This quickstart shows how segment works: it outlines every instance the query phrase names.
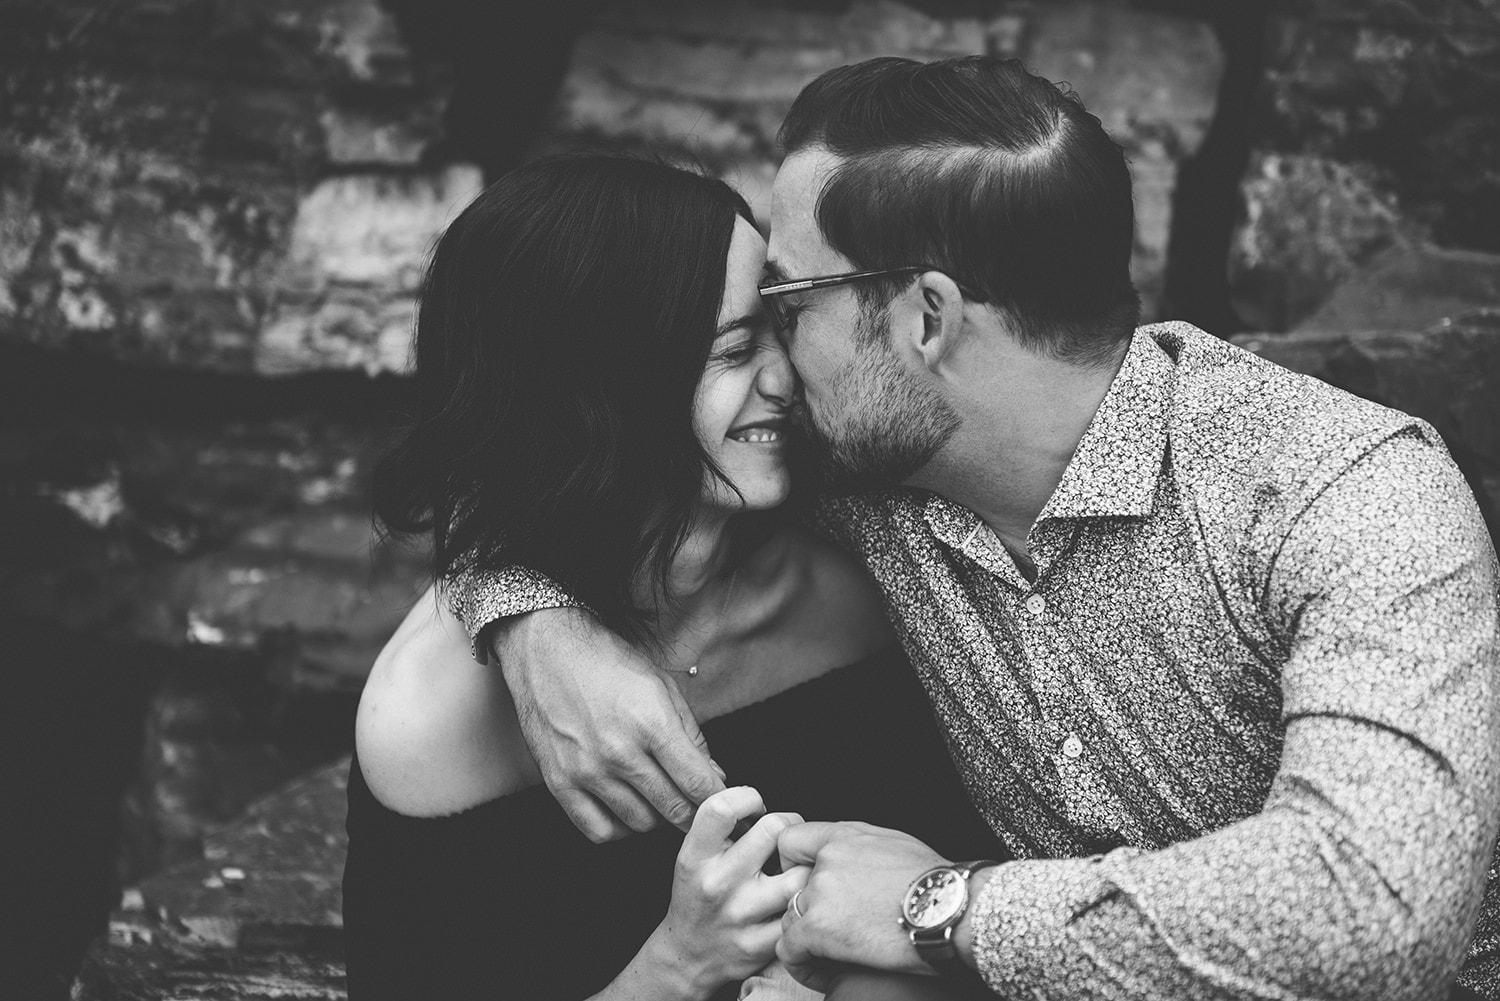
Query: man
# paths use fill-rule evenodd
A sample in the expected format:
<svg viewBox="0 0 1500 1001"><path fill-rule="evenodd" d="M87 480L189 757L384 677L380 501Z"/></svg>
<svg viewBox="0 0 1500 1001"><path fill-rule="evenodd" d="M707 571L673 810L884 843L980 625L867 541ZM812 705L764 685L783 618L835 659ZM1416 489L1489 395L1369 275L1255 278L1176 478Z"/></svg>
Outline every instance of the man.
<svg viewBox="0 0 1500 1001"><path fill-rule="evenodd" d="M1470 492L1429 426L1275 367L1181 323L1135 329L1138 302L1127 275L1133 231L1129 176L1121 152L1079 104L1013 62L975 57L924 65L884 58L826 73L801 93L781 133L787 156L774 185L766 299L804 385L803 421L835 479L863 490L822 503L821 526L864 559L882 589L975 802L1018 860L983 868L943 859L907 835L857 824L804 824L782 834L782 856L815 868L786 916L779 955L798 979L819 989L849 964L895 973L940 972L1011 998L1443 998L1473 934L1500 815L1500 629L1495 558ZM547 582L514 570L453 584L452 606L502 663L548 783L591 837L650 825L653 807L677 823L717 782L670 690L640 657L575 610L507 617L570 602ZM1460 982L1497 997L1476 947Z"/></svg>

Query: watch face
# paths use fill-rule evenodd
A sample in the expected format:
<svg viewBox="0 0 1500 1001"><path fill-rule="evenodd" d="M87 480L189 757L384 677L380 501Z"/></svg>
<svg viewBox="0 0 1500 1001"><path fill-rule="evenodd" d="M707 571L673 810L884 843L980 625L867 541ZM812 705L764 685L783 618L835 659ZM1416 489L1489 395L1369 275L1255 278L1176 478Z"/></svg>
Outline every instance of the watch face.
<svg viewBox="0 0 1500 1001"><path fill-rule="evenodd" d="M941 927L961 912L966 902L967 888L964 879L954 869L939 869L922 876L909 890L903 905L903 912L906 920L914 929L925 929Z"/></svg>

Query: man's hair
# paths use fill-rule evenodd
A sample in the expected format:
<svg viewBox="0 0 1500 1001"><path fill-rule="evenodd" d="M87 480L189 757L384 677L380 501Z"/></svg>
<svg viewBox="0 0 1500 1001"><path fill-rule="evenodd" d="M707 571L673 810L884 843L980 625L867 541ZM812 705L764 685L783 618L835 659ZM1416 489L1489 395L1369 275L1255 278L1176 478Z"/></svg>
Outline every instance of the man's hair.
<svg viewBox="0 0 1500 1001"><path fill-rule="evenodd" d="M1139 322L1139 299L1128 272L1135 234L1131 182L1123 152L1074 95L1027 71L1018 61L972 55L926 63L886 56L825 72L800 92L783 125L778 139L787 156L810 147L823 147L840 157L817 200L816 219L826 240L861 270L926 265L945 272L980 299L1005 312L1022 342L1060 357L1086 361L1108 356ZM883 307L911 278L871 284L861 289L865 306Z"/></svg>

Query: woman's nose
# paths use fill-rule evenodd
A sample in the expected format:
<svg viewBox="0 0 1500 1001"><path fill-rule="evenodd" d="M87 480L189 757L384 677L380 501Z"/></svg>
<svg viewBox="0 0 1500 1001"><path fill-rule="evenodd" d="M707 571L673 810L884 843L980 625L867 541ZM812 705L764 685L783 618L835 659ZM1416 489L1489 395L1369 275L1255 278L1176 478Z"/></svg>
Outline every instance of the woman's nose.
<svg viewBox="0 0 1500 1001"><path fill-rule="evenodd" d="M767 398L789 405L795 397L798 377L783 346L778 342L773 342L765 361L757 375L757 387L760 393Z"/></svg>

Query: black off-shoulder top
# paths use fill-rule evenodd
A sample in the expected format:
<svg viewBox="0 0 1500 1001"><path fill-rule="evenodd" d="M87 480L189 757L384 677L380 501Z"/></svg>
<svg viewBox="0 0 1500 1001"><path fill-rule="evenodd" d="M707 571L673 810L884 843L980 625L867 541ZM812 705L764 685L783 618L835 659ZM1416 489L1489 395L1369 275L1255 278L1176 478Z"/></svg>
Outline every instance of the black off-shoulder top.
<svg viewBox="0 0 1500 1001"><path fill-rule="evenodd" d="M577 831L544 787L530 788L442 818L412 818L390 811L374 799L355 761L348 784L348 854L344 878L344 922L351 1001L394 999L579 999L602 989L627 964L666 912L680 832L668 827L604 845L594 845ZM792 810L811 820L860 820L913 833L949 859L1005 858L1009 855L969 803L923 691L899 651L891 649L704 724L704 735L731 783L756 786L771 811Z"/></svg>

